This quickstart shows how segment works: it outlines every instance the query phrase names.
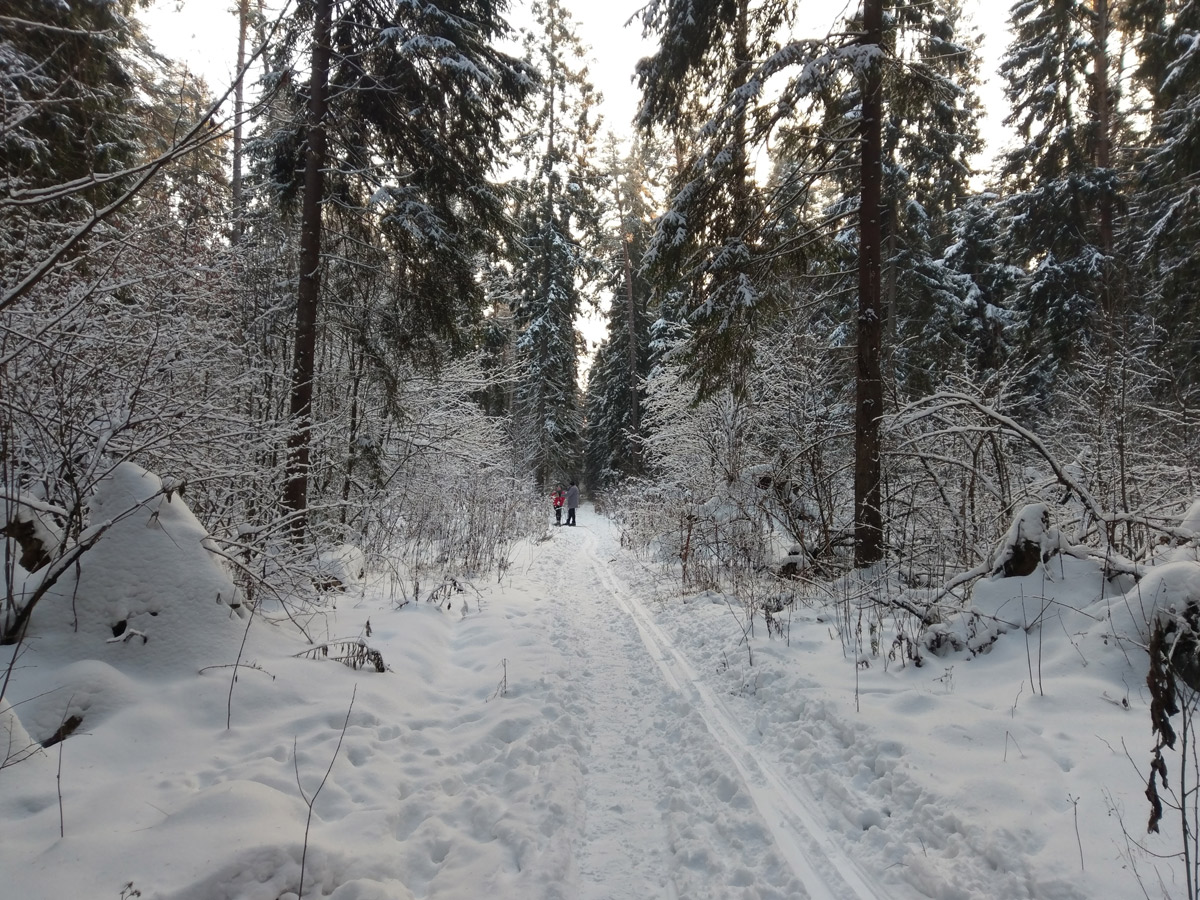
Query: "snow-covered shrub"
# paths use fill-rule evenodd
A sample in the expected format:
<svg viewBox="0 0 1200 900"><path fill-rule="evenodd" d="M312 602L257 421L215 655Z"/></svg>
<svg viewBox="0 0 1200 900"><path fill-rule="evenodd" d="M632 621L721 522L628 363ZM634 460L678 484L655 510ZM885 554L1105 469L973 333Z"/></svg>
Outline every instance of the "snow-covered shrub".
<svg viewBox="0 0 1200 900"><path fill-rule="evenodd" d="M827 343L810 332L802 316L781 323L781 327L759 337L758 360L751 378L754 401L747 432L747 442L756 449L753 469L760 492L758 502L768 515L771 534L781 533L778 548L800 545L806 556L811 574L835 577L851 566L853 488L845 462L852 457L853 409L852 388L837 360L828 353Z"/></svg>
<svg viewBox="0 0 1200 900"><path fill-rule="evenodd" d="M1056 496L1075 516L1060 516L1059 525L1073 543L1103 543L1125 559L1140 560L1158 548L1165 537L1161 525L1180 521L1198 491L1197 464L1200 459L1200 431L1195 426L1195 411L1200 398L1189 392L1177 373L1161 364L1162 328L1144 318L1118 340L1084 347L1084 353L1059 392L1052 419L1040 427L1051 455L1063 460L1063 467L1087 493L1056 487ZM1098 522L1095 507L1108 514Z"/></svg>
<svg viewBox="0 0 1200 900"><path fill-rule="evenodd" d="M1045 503L1039 502L1025 505L1015 517L1001 543L992 566L993 574L1001 573L1006 576L1018 576L1029 575L1052 555L1066 546L1058 527L1051 524L1049 509Z"/></svg>
<svg viewBox="0 0 1200 900"><path fill-rule="evenodd" d="M514 543L544 528L544 512L529 475L516 469L503 423L483 413L472 395L487 381L476 360L466 360L445 366L436 376L410 371L403 382L396 383L391 403L403 413L378 440L379 465L390 474L378 484L360 484L370 502L356 504L356 517L351 523L368 557L391 570L401 596L418 599L449 576L478 576L506 568Z"/></svg>
<svg viewBox="0 0 1200 900"><path fill-rule="evenodd" d="M319 553L315 565L317 584L320 589L344 591L354 585L361 583L366 574L366 557L362 550L350 544L341 544Z"/></svg>
<svg viewBox="0 0 1200 900"><path fill-rule="evenodd" d="M1155 567L1124 597L1125 609L1140 609L1146 617L1149 633L1146 646L1149 657L1149 670L1146 683L1150 693L1151 728L1156 738L1146 790L1151 809L1148 831L1158 831L1165 805L1171 805L1183 816L1185 831L1194 831L1197 823L1195 805L1179 797L1182 788L1173 789L1164 750L1175 748L1178 735L1171 719L1183 712L1181 727L1184 741L1184 759L1179 765L1188 765L1186 747L1195 740L1196 699L1200 697L1200 563L1193 560L1180 560ZM1200 775L1193 755L1189 774L1175 773L1175 782Z"/></svg>
<svg viewBox="0 0 1200 900"><path fill-rule="evenodd" d="M653 545L657 537L664 529L663 519L666 511L672 508L672 493L667 487L647 478L629 478L621 481L612 486L606 495L605 514L617 524L622 546L637 551L645 550Z"/></svg>
<svg viewBox="0 0 1200 900"><path fill-rule="evenodd" d="M1186 511L1173 535L1161 535L1157 545L1151 548L1149 555L1151 560L1157 563L1168 562L1193 561L1200 562L1200 499L1197 499Z"/></svg>
<svg viewBox="0 0 1200 900"><path fill-rule="evenodd" d="M1200 562L1193 560L1178 560L1153 567L1126 595L1126 605L1143 611L1150 631L1161 631L1163 656L1170 664L1171 671L1195 690L1200 690Z"/></svg>
<svg viewBox="0 0 1200 900"><path fill-rule="evenodd" d="M765 497L755 465L761 460L746 440L752 409L746 400L726 391L695 404L691 402L694 387L683 379L681 371L671 366L660 368L648 384L646 421L649 435L645 445L647 460L656 475L657 485L641 497L628 491L620 492L610 505L625 510L620 515L646 528L639 540L666 560L677 561L684 584L720 589L767 565L774 556L765 537L771 526L763 504Z"/></svg>
<svg viewBox="0 0 1200 900"><path fill-rule="evenodd" d="M962 570L971 570L990 561L998 534L1010 523L1013 509L1021 500L1018 474L1021 459L1019 443L953 392L929 396L901 410L889 421L894 448L886 458L891 498L886 512L891 543L902 550L905 579L911 584L943 584ZM1010 398L1003 390L991 401L997 409L1004 410Z"/></svg>
<svg viewBox="0 0 1200 900"><path fill-rule="evenodd" d="M42 646L63 646L65 657L98 658L118 668L177 668L223 657L241 629L234 611L240 609L240 598L228 573L208 546L208 535L181 497L165 490L160 478L126 461L101 478L88 502L82 532L67 550L85 547L19 579L4 618L5 634L37 639ZM13 624L27 617L19 636Z"/></svg>

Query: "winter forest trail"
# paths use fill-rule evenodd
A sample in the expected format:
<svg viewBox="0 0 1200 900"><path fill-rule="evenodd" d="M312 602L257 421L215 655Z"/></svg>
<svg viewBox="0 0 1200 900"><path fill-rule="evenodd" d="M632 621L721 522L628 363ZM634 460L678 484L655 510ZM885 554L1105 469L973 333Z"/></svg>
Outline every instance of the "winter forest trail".
<svg viewBox="0 0 1200 900"><path fill-rule="evenodd" d="M1142 873L1127 869L1098 798L1135 810L1143 782L1110 774L1080 748L1090 740L1118 747L1131 712L1097 697L1131 680L1124 654L1097 637L1062 641L1056 686L1066 686L1075 653L1094 659L1074 694L1012 703L1024 688L1024 641L998 645L983 664L857 669L831 632L827 609L799 605L788 613L783 636L755 635L750 658L737 605L715 591L680 594L677 581L621 547L615 525L584 506L577 527L554 528L519 546L505 573L428 603L382 575L335 598L309 625L335 648L367 640L386 662L386 672L338 665L284 629L255 626L236 682L227 674L245 627L212 641L213 628L175 619L169 642L103 644L105 661L66 653L53 639L31 643L14 678L14 704L31 730L50 735L76 696L89 717L87 734L0 772L0 895L36 899L116 896L132 884L148 900L296 900L297 894L334 900L1030 900L1127 900ZM107 571L126 573L129 555L116 543ZM157 669L141 650L163 645ZM1113 671L1098 683L1093 674L1106 660ZM182 648L201 670L173 660ZM981 702L978 684L1001 685ZM180 608L209 614L209 602Z"/></svg>
<svg viewBox="0 0 1200 900"><path fill-rule="evenodd" d="M651 615L614 566L628 562L608 521L585 512L579 528L553 528L550 541L540 544L526 572L534 592L539 581L551 601L550 639L565 659L561 688L570 715L581 720L582 813L573 841L573 869L579 884L564 895L582 900L619 900L623 898L811 898L815 900L876 900L885 896L824 833L816 805L782 778Z"/></svg>

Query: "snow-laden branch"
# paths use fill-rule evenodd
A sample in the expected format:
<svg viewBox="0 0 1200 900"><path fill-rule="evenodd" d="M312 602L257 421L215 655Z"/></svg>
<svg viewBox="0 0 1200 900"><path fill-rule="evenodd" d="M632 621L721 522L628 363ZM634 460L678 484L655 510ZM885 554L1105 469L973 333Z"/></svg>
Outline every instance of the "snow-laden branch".
<svg viewBox="0 0 1200 900"><path fill-rule="evenodd" d="M73 232L26 275L17 285L0 297L0 312L9 307L26 294L43 279L82 241L99 225L108 219L138 195L168 163L186 156L220 136L220 129L209 128L208 123L216 117L221 107L234 91L258 57L262 55L289 10L290 3L285 3L264 41L239 70L224 93L214 100L178 142L150 162L116 176L91 176L80 182L84 186L89 186L114 177L124 177L140 171L138 178L126 191L78 225ZM61 191L62 185L48 190Z"/></svg>
<svg viewBox="0 0 1200 900"><path fill-rule="evenodd" d="M25 492L15 491L5 487L0 487L0 508L8 508L9 504L25 507L36 512L60 517L64 519L68 518L69 514L65 508L40 500Z"/></svg>
<svg viewBox="0 0 1200 900"><path fill-rule="evenodd" d="M1191 530L1132 513L1108 512L1084 485L1053 454L1042 439L1029 429L975 397L964 393L949 391L931 395L910 406L899 415L900 424L911 424L953 408L970 408L996 423L1005 431L1020 438L1039 454L1051 469L1057 481L1073 493L1097 522L1107 525L1120 524L1140 525L1183 541L1193 540L1196 536ZM1089 550L1088 554L1112 561L1118 566L1127 564L1136 572L1137 566L1107 547L1108 536L1105 528L1097 528L1104 550L1099 554Z"/></svg>
<svg viewBox="0 0 1200 900"><path fill-rule="evenodd" d="M95 37L115 34L112 29L93 30L69 28L7 15L0 15L0 24L10 27L14 27L45 32L45 33L79 37Z"/></svg>

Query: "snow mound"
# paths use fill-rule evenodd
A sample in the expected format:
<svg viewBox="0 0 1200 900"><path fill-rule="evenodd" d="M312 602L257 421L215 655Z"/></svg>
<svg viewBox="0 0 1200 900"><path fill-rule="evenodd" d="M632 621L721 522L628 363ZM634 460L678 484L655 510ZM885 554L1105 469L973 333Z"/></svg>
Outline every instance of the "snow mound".
<svg viewBox="0 0 1200 900"><path fill-rule="evenodd" d="M1031 574L1037 567L1039 562L1044 563L1054 553L1064 548L1065 543L1057 527L1051 524L1049 509L1045 503L1038 502L1024 506L1014 519L999 548L993 567L993 574L1002 573L1006 576L1022 576Z"/></svg>
<svg viewBox="0 0 1200 900"><path fill-rule="evenodd" d="M1188 607L1200 604L1200 562L1189 560L1179 560L1155 567L1128 593L1137 597L1138 605L1171 614L1182 614Z"/></svg>
<svg viewBox="0 0 1200 900"><path fill-rule="evenodd" d="M1134 621L1129 633L1140 633L1148 642L1152 623L1156 623L1169 636L1170 653L1178 675L1192 686L1200 685L1200 561L1182 559L1160 565L1150 570L1122 599L1120 615L1131 617ZM1139 618L1145 625L1137 629Z"/></svg>
<svg viewBox="0 0 1200 900"><path fill-rule="evenodd" d="M1179 530L1185 534L1190 533L1192 539L1186 540L1181 538L1174 541L1170 541L1166 550L1158 555L1158 558L1166 562L1187 561L1195 562L1200 561L1200 498L1192 503L1180 522Z"/></svg>
<svg viewBox="0 0 1200 900"><path fill-rule="evenodd" d="M1194 538L1200 538L1200 498L1193 502L1184 516L1180 524L1180 528L1188 530L1193 534Z"/></svg>
<svg viewBox="0 0 1200 900"><path fill-rule="evenodd" d="M28 637L46 648L61 649L67 659L97 658L123 671L179 671L200 664L227 661L225 649L238 639L243 627L230 608L240 606L234 586L218 559L205 547L206 531L180 498L164 495L161 479L132 463L123 462L100 482L90 510L93 529L109 523L107 533L48 591L33 612ZM24 588L27 597L43 579L46 569L28 576Z"/></svg>
<svg viewBox="0 0 1200 900"><path fill-rule="evenodd" d="M15 764L38 752L38 748L6 698L0 698L0 747L4 751L2 761L7 765Z"/></svg>
<svg viewBox="0 0 1200 900"><path fill-rule="evenodd" d="M353 585L360 585L365 577L366 571L366 556L360 548L349 544L339 544L333 548L320 553L317 560L317 580L320 585L328 589L345 589Z"/></svg>
<svg viewBox="0 0 1200 900"><path fill-rule="evenodd" d="M144 698L145 694L139 684L107 664L96 660L84 660L64 667L57 672L54 690L32 698L21 706L20 713L25 726L39 743L45 742L70 718L77 716L91 729L117 712Z"/></svg>

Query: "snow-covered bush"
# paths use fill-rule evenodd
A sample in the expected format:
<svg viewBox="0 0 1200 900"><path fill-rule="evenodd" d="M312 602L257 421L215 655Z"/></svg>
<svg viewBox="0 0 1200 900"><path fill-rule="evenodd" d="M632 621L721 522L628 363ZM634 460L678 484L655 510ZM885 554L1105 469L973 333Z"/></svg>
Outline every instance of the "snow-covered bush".
<svg viewBox="0 0 1200 900"><path fill-rule="evenodd" d="M350 544L340 544L319 553L315 566L318 587L327 590L336 590L343 591L362 582L366 574L366 557L362 550Z"/></svg>
<svg viewBox="0 0 1200 900"><path fill-rule="evenodd" d="M992 566L993 574L1002 573L1006 576L1031 574L1038 566L1048 560L1050 555L1064 548L1064 541L1057 527L1051 524L1049 509L1045 503L1039 502L1025 505L1015 517L1001 543Z"/></svg>
<svg viewBox="0 0 1200 900"><path fill-rule="evenodd" d="M234 612L242 607L240 598L226 569L210 550L207 533L180 497L167 490L159 478L131 462L122 462L98 481L95 493L88 500L82 532L55 561L37 571L19 576L3 619L6 638L35 638L43 645L71 645L77 658L100 658L119 668L178 667L219 657L227 642L241 631Z"/></svg>
<svg viewBox="0 0 1200 900"><path fill-rule="evenodd" d="M356 505L358 518L351 522L369 558L391 569L401 597L423 600L428 591L450 577L478 576L506 568L514 543L543 529L545 520L531 477L517 469L503 423L484 414L472 396L487 380L474 359L445 366L436 376L411 371L394 387L393 405L405 415L392 420L378 440L378 465L388 474L376 484L358 483L370 502Z"/></svg>
<svg viewBox="0 0 1200 900"><path fill-rule="evenodd" d="M756 453L745 441L752 407L744 400L727 391L692 405L692 387L675 367L664 367L651 378L647 392L647 424L646 457L657 476L657 485L642 496L629 491L619 491L610 506L625 509L621 515L645 528L638 540L652 549L664 559L679 563L683 583L718 590L767 565L772 556L766 536L771 526L763 504L766 494L759 484Z"/></svg>

